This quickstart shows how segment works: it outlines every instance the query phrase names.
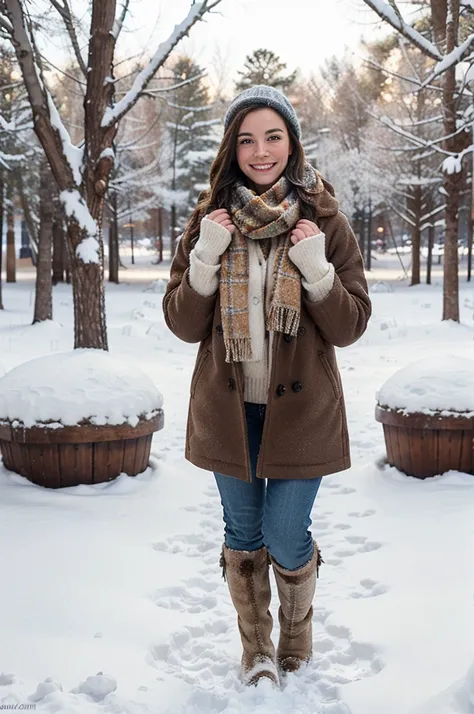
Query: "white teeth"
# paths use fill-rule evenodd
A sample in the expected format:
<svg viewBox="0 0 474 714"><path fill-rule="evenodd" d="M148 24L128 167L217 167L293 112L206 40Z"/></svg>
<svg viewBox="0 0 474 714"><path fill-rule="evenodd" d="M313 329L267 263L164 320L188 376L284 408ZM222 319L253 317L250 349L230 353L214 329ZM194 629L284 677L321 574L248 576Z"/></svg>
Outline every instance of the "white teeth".
<svg viewBox="0 0 474 714"><path fill-rule="evenodd" d="M257 170L267 170L273 167L273 164L266 164L264 165L253 165L253 168Z"/></svg>

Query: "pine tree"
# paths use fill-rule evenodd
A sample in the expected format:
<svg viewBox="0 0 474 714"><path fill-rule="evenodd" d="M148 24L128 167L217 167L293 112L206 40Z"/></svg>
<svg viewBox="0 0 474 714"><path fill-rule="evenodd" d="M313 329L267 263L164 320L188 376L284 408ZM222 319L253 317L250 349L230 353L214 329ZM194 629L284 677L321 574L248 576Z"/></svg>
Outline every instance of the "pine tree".
<svg viewBox="0 0 474 714"><path fill-rule="evenodd" d="M295 80L297 75L296 71L289 75L281 75L287 66L273 51L264 49L259 49L246 57L244 69L237 72L241 75L241 79L236 83L236 88L238 92L257 84L263 84L271 86L286 92L291 86Z"/></svg>
<svg viewBox="0 0 474 714"><path fill-rule="evenodd" d="M169 102L170 110L168 125L171 149L171 187L174 197L172 208L172 227L176 229L186 220L201 191L208 187L210 167L218 149L220 133L217 129L220 120L211 117L213 106L210 102L208 90L202 77L175 90ZM202 75L202 70L190 57L180 57L173 68L173 82L177 83Z"/></svg>

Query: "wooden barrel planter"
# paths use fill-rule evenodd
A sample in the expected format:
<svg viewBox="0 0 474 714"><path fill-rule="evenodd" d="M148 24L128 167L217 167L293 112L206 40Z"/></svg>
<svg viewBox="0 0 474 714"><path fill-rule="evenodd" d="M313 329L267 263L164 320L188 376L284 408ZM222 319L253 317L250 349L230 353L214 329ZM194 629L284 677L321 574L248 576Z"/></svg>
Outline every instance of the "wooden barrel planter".
<svg viewBox="0 0 474 714"><path fill-rule="evenodd" d="M407 365L391 376L378 392L375 416L377 421L383 424L388 463L408 475L423 479L439 475L451 470L474 474L474 361L454 355L425 359Z"/></svg>
<svg viewBox="0 0 474 714"><path fill-rule="evenodd" d="M153 382L139 367L125 359L97 349L77 349L69 352L53 353L21 363L0 378L0 451L6 468L25 477L34 483L49 488L57 488L100 483L114 479L122 473L134 476L144 471L148 465L153 434L164 427L163 398Z"/></svg>
<svg viewBox="0 0 474 714"><path fill-rule="evenodd" d="M47 488L57 488L87 484L94 484L112 480L122 473L133 477L144 471L148 466L153 433L164 427L164 413L159 410L151 419L140 419L134 427L127 424L98 426L90 424L52 428L46 424L28 428L5 422L0 422L0 449L5 467L25 477L32 482Z"/></svg>
<svg viewBox="0 0 474 714"><path fill-rule="evenodd" d="M435 476L453 470L474 474L474 417L428 415L417 413L409 414L377 406L376 411L376 418L383 426L388 463L406 474L422 479Z"/></svg>

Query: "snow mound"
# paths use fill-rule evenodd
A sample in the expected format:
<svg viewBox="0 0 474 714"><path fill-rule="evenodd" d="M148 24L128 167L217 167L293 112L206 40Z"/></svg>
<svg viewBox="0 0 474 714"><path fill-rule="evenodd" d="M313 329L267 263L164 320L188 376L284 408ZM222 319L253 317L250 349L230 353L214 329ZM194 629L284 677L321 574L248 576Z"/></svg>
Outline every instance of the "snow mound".
<svg viewBox="0 0 474 714"><path fill-rule="evenodd" d="M101 671L97 675L89 676L85 681L81 683L77 689L73 690L74 693L80 693L85 694L97 701L101 701L109 694L113 692L117 689L117 684L116 679L109 675L104 675Z"/></svg>
<svg viewBox="0 0 474 714"><path fill-rule="evenodd" d="M372 293L389 293L393 292L393 287L388 283L384 281L380 281L373 284L369 287L369 291Z"/></svg>
<svg viewBox="0 0 474 714"><path fill-rule="evenodd" d="M145 288L144 288L143 292L149 292L157 294L164 294L166 291L168 280L159 278L151 283Z"/></svg>
<svg viewBox="0 0 474 714"><path fill-rule="evenodd" d="M62 685L51 678L46 678L43 682L39 683L35 692L30 696L30 700L34 702L38 702L45 698L53 692L59 691L63 691Z"/></svg>
<svg viewBox="0 0 474 714"><path fill-rule="evenodd" d="M134 364L102 350L92 349L76 349L71 352L55 353L26 362L16 367L0 378L0 419L19 423L29 428L42 421L58 427L74 425L86 420L95 425L118 425L126 423L135 426L140 417L151 418L163 404L163 398L149 377Z"/></svg>
<svg viewBox="0 0 474 714"><path fill-rule="evenodd" d="M443 416L455 415L474 416L474 361L454 355L442 358L428 358L408 365L392 375L377 393L377 400L379 405L408 414L413 413L435 414Z"/></svg>

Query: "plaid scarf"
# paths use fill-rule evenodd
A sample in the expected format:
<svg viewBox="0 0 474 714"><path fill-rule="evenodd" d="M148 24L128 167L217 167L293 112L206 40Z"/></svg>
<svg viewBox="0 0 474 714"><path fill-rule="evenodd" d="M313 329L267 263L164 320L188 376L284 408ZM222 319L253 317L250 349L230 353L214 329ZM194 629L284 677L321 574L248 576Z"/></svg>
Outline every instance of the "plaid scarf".
<svg viewBox="0 0 474 714"><path fill-rule="evenodd" d="M263 194L257 195L240 180L234 186L229 212L236 228L229 247L222 257L220 275L221 314L227 362L251 361L252 357L248 301L249 259L246 239L258 240L279 237L273 266L274 288L267 317L267 330L281 332L295 336L299 327L301 302L301 275L290 259L288 252L292 245L289 235L300 218L300 207L297 192L286 177L282 176L279 181ZM304 185L309 191L316 193L322 188L321 178L310 165L305 164Z"/></svg>

